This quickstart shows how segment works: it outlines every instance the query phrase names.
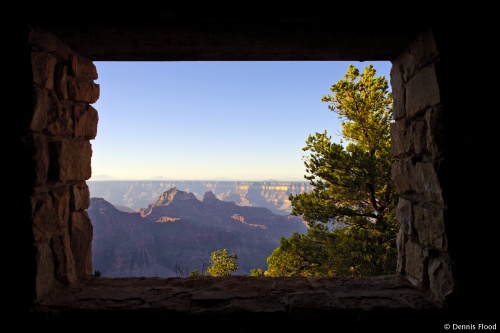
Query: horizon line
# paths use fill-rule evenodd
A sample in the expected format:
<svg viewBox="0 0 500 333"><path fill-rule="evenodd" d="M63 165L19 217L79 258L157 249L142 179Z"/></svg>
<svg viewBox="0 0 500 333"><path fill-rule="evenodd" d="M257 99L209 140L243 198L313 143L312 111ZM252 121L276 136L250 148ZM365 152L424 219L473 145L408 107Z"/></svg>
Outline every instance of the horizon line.
<svg viewBox="0 0 500 333"><path fill-rule="evenodd" d="M154 177L145 179L123 178L115 178L107 176L99 176L95 177L92 177L86 181L228 181L251 182L249 181L258 182L306 182L310 181L306 179L298 179L294 178L286 179L276 179L272 178L264 179L231 178L215 178L209 179L205 178L194 179L172 178L158 177Z"/></svg>

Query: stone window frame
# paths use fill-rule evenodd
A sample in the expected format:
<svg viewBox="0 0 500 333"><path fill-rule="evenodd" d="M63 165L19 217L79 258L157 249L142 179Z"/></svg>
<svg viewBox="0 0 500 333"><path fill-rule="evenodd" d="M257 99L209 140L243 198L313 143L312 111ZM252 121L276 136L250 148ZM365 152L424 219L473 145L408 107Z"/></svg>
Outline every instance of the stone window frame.
<svg viewBox="0 0 500 333"><path fill-rule="evenodd" d="M69 96L70 94L75 100L86 99L88 100L86 101L92 103L96 96L91 84L82 83L82 81L74 80L72 81L70 77L68 84L69 90L61 89L61 93ZM71 55L65 59L70 59L73 73L81 69L89 68L80 62L86 62L82 58L77 55ZM73 191L72 198L84 198L80 201L76 200L73 204L81 209L85 207L85 195L79 195L78 191ZM79 170L73 170L78 174L72 175L80 179L89 179L90 177L88 170L83 169ZM48 73L39 72L37 77L35 79L46 83L41 84L47 88L53 88L45 84L50 81L44 76ZM80 134L84 137L89 138L95 137L96 132L92 127L85 132L85 130ZM42 57L42 61L50 66L55 62L52 56L49 55ZM86 275L88 273L89 267L80 266L80 272L77 268L76 276ZM92 81L98 73L86 72L85 71L80 74ZM59 176L66 175L67 172L71 172L71 168L66 168L62 167ZM79 183L74 188L84 190L85 184ZM418 286L421 281L419 281L420 275L417 278L413 280L414 284ZM406 262L400 262L401 266L407 265L411 258L407 258ZM62 80L66 80L65 72L60 73ZM78 280L71 277L67 279L70 283ZM77 151L85 151L85 147L76 148ZM60 47L63 53L68 52L64 47ZM406 59L398 60L403 66ZM391 74L391 84L394 93L395 89L392 83L392 72ZM398 252L402 250L404 251L401 244L399 245ZM394 127L397 131L398 122L396 121ZM94 113L90 108L90 119ZM77 218L72 225L78 225ZM67 56L67 54L63 54L63 56ZM404 146L403 142L400 146ZM60 149L64 149L63 145ZM66 148L71 150L71 147ZM400 256L400 260L401 258L405 256ZM403 271L400 273L407 273ZM61 165L65 166L62 162Z"/></svg>

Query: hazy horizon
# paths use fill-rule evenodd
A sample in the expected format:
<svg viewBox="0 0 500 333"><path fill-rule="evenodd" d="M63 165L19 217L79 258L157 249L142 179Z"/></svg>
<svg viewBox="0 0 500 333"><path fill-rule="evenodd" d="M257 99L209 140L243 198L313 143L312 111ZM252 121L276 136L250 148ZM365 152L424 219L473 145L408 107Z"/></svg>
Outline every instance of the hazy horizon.
<svg viewBox="0 0 500 333"><path fill-rule="evenodd" d="M136 179L138 178L117 178L107 175L96 175L91 177L88 181L225 181L248 182L267 182L271 181L276 182L310 182L306 179L275 179L271 178L263 179L236 179L221 177L214 178L208 179L194 179L172 178L168 178L160 176L155 177Z"/></svg>
<svg viewBox="0 0 500 333"><path fill-rule="evenodd" d="M269 179L288 181L304 181L305 169L302 159L305 153L302 149L309 135L326 130L334 142L340 141L341 125L337 115L328 109L328 104L321 101L322 96L330 93L330 87L344 77L350 63L362 72L366 66L373 64L379 76L390 77L391 62L321 61L243 61L125 62L96 62L98 77L96 83L100 85L100 97L94 106L99 116L97 137L92 140L92 180L110 176L117 180L149 180L153 178L184 180L214 180L218 179L258 181Z"/></svg>

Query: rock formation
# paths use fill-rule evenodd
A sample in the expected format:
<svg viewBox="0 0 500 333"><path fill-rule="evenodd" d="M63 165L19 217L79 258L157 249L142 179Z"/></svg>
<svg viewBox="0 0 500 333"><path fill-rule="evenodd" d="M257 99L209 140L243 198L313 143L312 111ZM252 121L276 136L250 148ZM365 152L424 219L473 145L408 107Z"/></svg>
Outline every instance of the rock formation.
<svg viewBox="0 0 500 333"><path fill-rule="evenodd" d="M181 191L174 187L160 195L156 201L147 207L133 213L121 211L102 198L91 197L88 213L93 225L92 260L94 269L106 277L163 277L186 276L195 269L203 273L208 266L211 252L224 249L238 256L237 264L239 268L233 275L250 275L250 270L260 268L264 271L267 269L267 259L279 245L281 237L290 237L294 232L307 233L307 226L300 217L273 214L268 208L242 206L219 200L212 191L207 191L200 200L192 193Z"/></svg>
<svg viewBox="0 0 500 333"><path fill-rule="evenodd" d="M100 197L111 203L118 208L124 206L136 211L148 205L169 189L174 187L193 194L200 200L205 193L211 191L219 200L235 202L239 206L264 207L270 209L273 213L281 215L289 215L291 211L291 204L288 198L290 194L297 194L310 191L313 189L309 182L277 181L195 181L187 180L173 181L120 181L87 181L91 197Z"/></svg>

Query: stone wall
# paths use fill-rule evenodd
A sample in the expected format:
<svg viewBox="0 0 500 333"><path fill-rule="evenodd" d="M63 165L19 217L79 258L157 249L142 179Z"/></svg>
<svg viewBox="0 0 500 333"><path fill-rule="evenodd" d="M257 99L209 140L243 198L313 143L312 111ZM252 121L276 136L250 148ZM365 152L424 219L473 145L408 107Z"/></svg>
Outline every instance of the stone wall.
<svg viewBox="0 0 500 333"><path fill-rule="evenodd" d="M36 260L35 290L37 299L52 291L58 285L70 285L92 274L91 249L93 228L86 211L90 204L89 191L85 181L91 177L91 166L92 148L89 140L94 139L97 133L98 113L91 105L98 100L100 86L94 83L98 76L95 65L90 60L80 56L61 43L50 33L32 30L29 35L31 54L33 109L27 118L28 132L26 145L33 145L27 149L31 151L34 165L33 193L29 199L31 204L32 228Z"/></svg>
<svg viewBox="0 0 500 333"><path fill-rule="evenodd" d="M395 160L392 171L400 198L397 210L397 218L401 225L397 241L399 254L397 271L416 285L431 292L436 298L444 301L446 296L453 292L454 284L451 268L451 260L447 251L448 242L445 230L444 218L445 204L438 172L443 159L442 124L443 105L437 78L436 68L439 64L439 55L433 35L430 31L420 35L398 59L394 60L391 72L391 81L394 97L394 122L391 127L392 149Z"/></svg>

